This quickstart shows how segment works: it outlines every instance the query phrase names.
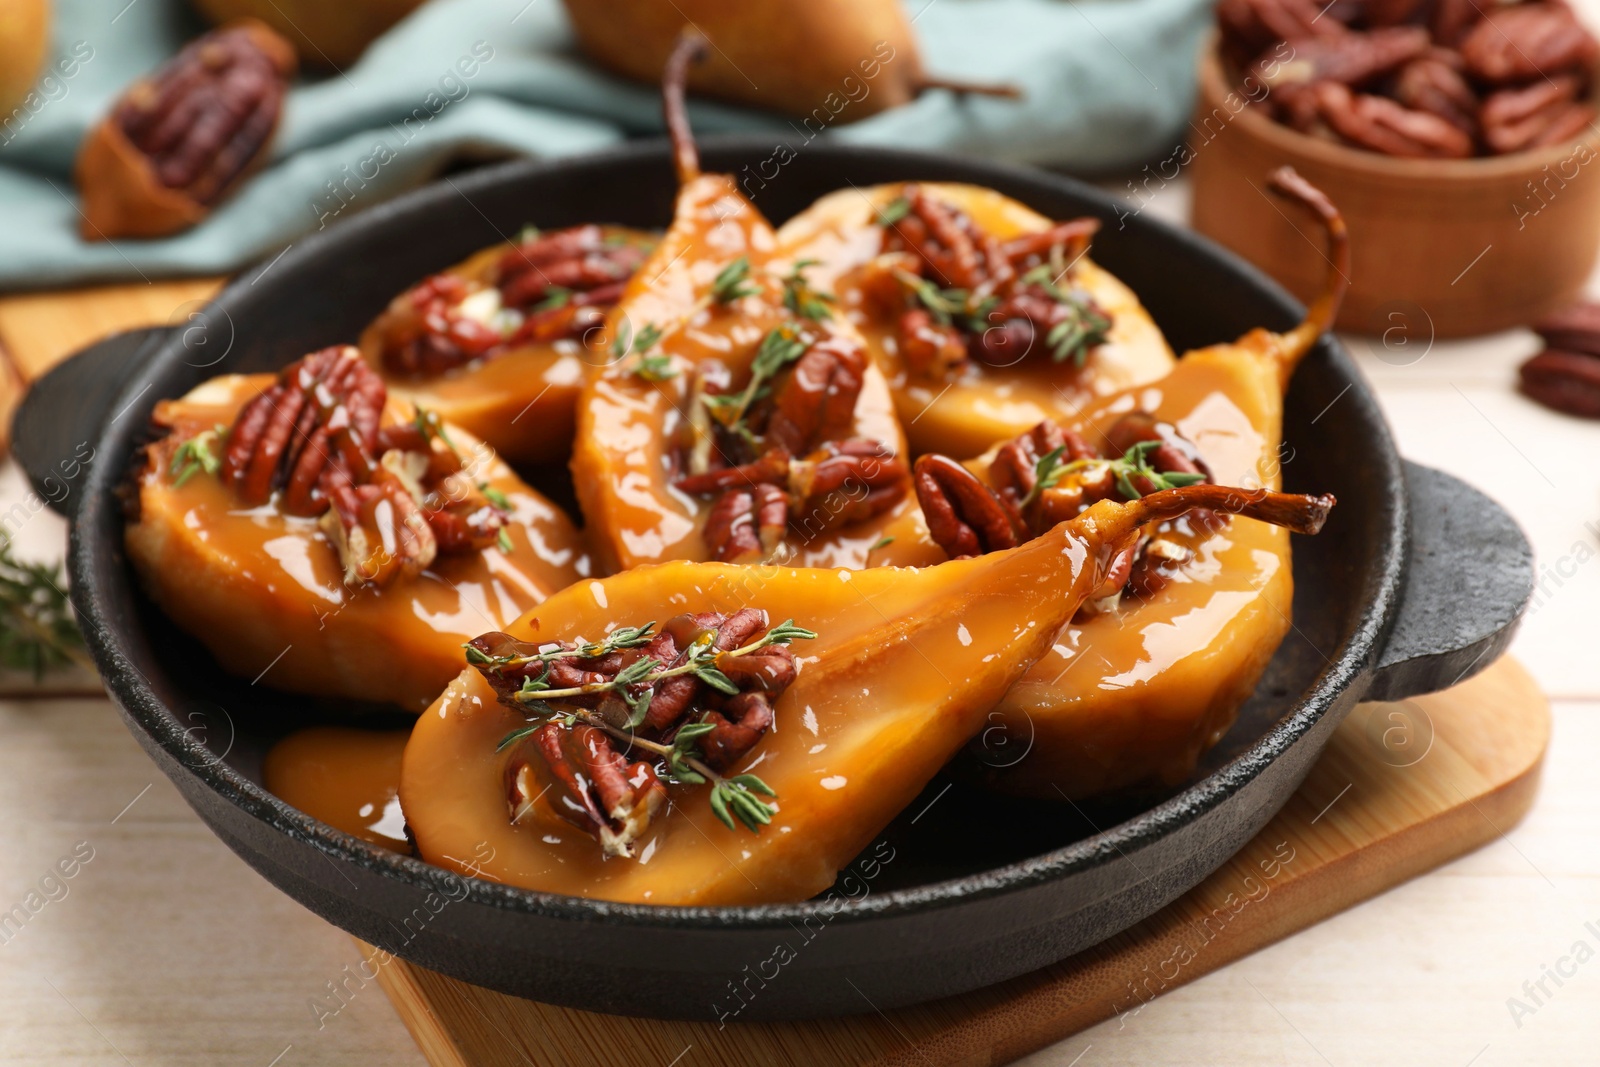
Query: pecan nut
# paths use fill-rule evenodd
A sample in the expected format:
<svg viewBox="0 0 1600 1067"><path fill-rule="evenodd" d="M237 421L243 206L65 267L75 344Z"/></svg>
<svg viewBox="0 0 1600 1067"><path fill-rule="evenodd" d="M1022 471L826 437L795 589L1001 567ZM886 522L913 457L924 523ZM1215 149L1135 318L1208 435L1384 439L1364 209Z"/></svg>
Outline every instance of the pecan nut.
<svg viewBox="0 0 1600 1067"><path fill-rule="evenodd" d="M1395 156L1418 158L1464 158L1472 155L1474 145L1470 137L1449 122L1432 113L1411 109L1385 97L1353 93L1344 85L1334 82L1323 82L1314 87L1320 115L1338 135L1354 145Z"/></svg>
<svg viewBox="0 0 1600 1067"><path fill-rule="evenodd" d="M569 728L551 722L537 729L514 753L506 768L508 811L513 824L523 818L545 792L538 779L548 777L557 795L550 804L562 818L597 836L607 856L632 857L634 844L666 801L666 789L649 763L629 760L616 750L613 739L600 729L582 723Z"/></svg>
<svg viewBox="0 0 1600 1067"><path fill-rule="evenodd" d="M1469 137L1476 137L1478 130L1479 99L1457 65L1444 57L1456 55L1439 49L1406 63L1395 79L1395 96L1400 103L1415 110L1433 114L1450 123Z"/></svg>
<svg viewBox="0 0 1600 1067"><path fill-rule="evenodd" d="M859 347L840 338L827 338L811 346L796 363L788 379L776 394L774 411L767 429L767 440L795 455L804 454L823 442L839 439L849 433L853 425L856 405L863 386L867 357Z"/></svg>
<svg viewBox="0 0 1600 1067"><path fill-rule="evenodd" d="M281 372L277 381L242 407L230 432L222 464L222 475L248 506L264 504L275 489L285 489L285 507L293 514L316 515L324 509L330 488L351 484L357 472L373 462L377 431L387 392L382 380L351 346L334 346L306 356Z"/></svg>
<svg viewBox="0 0 1600 1067"><path fill-rule="evenodd" d="M1558 75L1525 87L1502 89L1486 97L1480 112L1485 141L1493 151L1503 154L1570 140L1590 124L1594 117L1593 109L1575 101L1582 83L1574 75Z"/></svg>
<svg viewBox="0 0 1600 1067"><path fill-rule="evenodd" d="M747 487L727 489L713 504L706 519L703 535L714 559L721 562L752 563L769 557L781 542L788 524L788 498L784 490L770 483L758 483Z"/></svg>
<svg viewBox="0 0 1600 1067"><path fill-rule="evenodd" d="M1028 537L1020 519L995 492L957 461L938 454L927 454L918 458L913 469L914 486L932 539L953 559L963 559L993 551L1015 547Z"/></svg>
<svg viewBox="0 0 1600 1067"><path fill-rule="evenodd" d="M807 532L833 525L846 525L864 520L889 509L905 497L909 472L904 462L887 446L875 440L857 438L831 442L793 466L789 485L792 497L808 515L801 527Z"/></svg>
<svg viewBox="0 0 1600 1067"><path fill-rule="evenodd" d="M643 262L648 249L638 241L610 234L600 225L584 225L532 236L506 249L482 279L447 271L429 278L394 299L373 327L384 364L396 374L418 377L434 376L520 346L576 337L602 322L606 310L621 298L627 282Z"/></svg>
<svg viewBox="0 0 1600 1067"><path fill-rule="evenodd" d="M1590 354L1547 349L1523 363L1520 368L1520 388L1523 393L1540 404L1562 413L1589 418L1600 418L1600 360Z"/></svg>
<svg viewBox="0 0 1600 1067"><path fill-rule="evenodd" d="M1551 314L1534 324L1532 328L1544 341L1548 347L1564 351L1600 356L1600 303L1579 303Z"/></svg>
<svg viewBox="0 0 1600 1067"><path fill-rule="evenodd" d="M1352 32L1304 41L1296 45L1293 57L1285 61L1264 61L1257 64L1258 76L1271 89L1331 81L1354 87L1368 84L1393 72L1426 52L1430 43L1427 31L1419 27L1398 26L1362 32Z"/></svg>
<svg viewBox="0 0 1600 1067"><path fill-rule="evenodd" d="M1462 40L1459 47L1469 73L1480 80L1497 85L1511 84L1568 73L1586 74L1595 61L1600 45L1565 4L1549 2L1533 2L1498 8L1489 12Z"/></svg>
<svg viewBox="0 0 1600 1067"><path fill-rule="evenodd" d="M1241 65L1258 56L1275 42L1286 41L1298 44L1313 38L1337 36L1345 32L1346 28L1337 17L1323 17L1323 6L1314 0L1220 0L1216 13L1224 45L1234 60Z"/></svg>
<svg viewBox="0 0 1600 1067"><path fill-rule="evenodd" d="M195 39L152 76L133 84L85 139L74 173L83 201L82 236L89 241L126 236L157 237L183 230L201 221L262 157L279 121L286 89L296 67L294 50L288 42L256 20L242 19Z"/></svg>
<svg viewBox="0 0 1600 1067"><path fill-rule="evenodd" d="M505 783L509 820L518 823L547 794L556 796L545 804L560 816L597 837L608 855L628 856L667 798L662 773L682 774L677 754L685 725L699 726L686 753L695 772L725 772L751 751L773 727L776 700L798 675L798 664L786 646L761 642L771 627L765 611L746 608L729 615L709 612L678 615L651 636L648 625L626 644L526 643L502 633L483 634L469 643L469 658L505 705L526 710L518 695L532 682L570 719L546 721L522 736L506 760ZM691 666L710 663L722 677L715 687ZM627 758L641 748L658 754L656 764ZM622 671L642 664L646 671L623 678Z"/></svg>

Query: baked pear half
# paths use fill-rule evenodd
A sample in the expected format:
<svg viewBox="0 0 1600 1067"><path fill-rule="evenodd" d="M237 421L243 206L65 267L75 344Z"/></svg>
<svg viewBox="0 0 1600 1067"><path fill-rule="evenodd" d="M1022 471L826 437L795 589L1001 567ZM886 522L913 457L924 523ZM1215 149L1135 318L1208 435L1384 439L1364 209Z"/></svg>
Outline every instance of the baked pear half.
<svg viewBox="0 0 1600 1067"><path fill-rule="evenodd" d="M594 343L601 321L655 244L656 235L625 227L594 224L542 232L530 226L515 239L480 251L466 260L429 277L397 296L361 335L359 347L372 366L384 376L390 391L482 439L513 465L564 461L574 432L574 407L587 365L603 359Z"/></svg>
<svg viewBox="0 0 1600 1067"><path fill-rule="evenodd" d="M859 328L877 365L887 377L914 453L941 452L964 460L1047 419L1069 418L1088 400L1162 377L1173 367L1173 352L1134 292L1089 257L1098 219L1051 220L994 190L964 184L910 182L835 191L779 228L779 245L816 289L831 294L842 314Z"/></svg>
<svg viewBox="0 0 1600 1067"><path fill-rule="evenodd" d="M180 627L203 643L229 672L284 690L424 709L462 668L462 643L488 626L503 626L590 571L579 532L559 509L528 487L483 442L405 401L389 397L382 381L351 346L314 352L277 375L228 375L204 383L181 399L162 401L153 413L156 434L135 473L126 548L146 592Z"/></svg>

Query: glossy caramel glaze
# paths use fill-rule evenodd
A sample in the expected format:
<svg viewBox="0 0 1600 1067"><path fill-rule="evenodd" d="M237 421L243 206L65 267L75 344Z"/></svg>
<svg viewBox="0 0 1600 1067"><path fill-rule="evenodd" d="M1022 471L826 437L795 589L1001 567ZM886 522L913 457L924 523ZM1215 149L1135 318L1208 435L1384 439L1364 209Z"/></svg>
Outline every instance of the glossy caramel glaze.
<svg viewBox="0 0 1600 1067"><path fill-rule="evenodd" d="M820 261L807 275L820 288L831 289L851 321L860 329L891 387L914 453L939 452L961 459L977 455L997 441L1016 436L1045 419L1066 420L1086 401L1163 377L1172 367L1174 354L1133 292L1085 255L1074 265L1072 277L1113 319L1109 340L1091 351L1083 367L1054 362L1047 351L1018 353L1008 366L991 366L972 359L958 372L936 378L910 373L897 351L896 322L876 313L859 284L859 267L880 254L883 230L875 221L880 209L901 194L902 183L831 193L783 226L777 236L785 256ZM921 183L925 190L966 213L982 229L1002 240L1048 229L1052 221L993 190L963 184Z"/></svg>
<svg viewBox="0 0 1600 1067"><path fill-rule="evenodd" d="M1124 595L1115 608L1065 626L1049 651L998 704L982 737L973 744L966 767L1000 790L1049 799L1080 798L1147 781L1174 784L1191 773L1199 756L1226 733L1291 625L1293 584L1289 537L1284 529L1237 517L1213 534L1196 531L1183 518L1152 532L1193 550L1194 556L1166 587L1145 598ZM1093 442L1130 409L1149 411L1195 445L1219 484L1268 489L1280 486L1282 379L1300 353L1291 340L1258 330L1234 345L1221 345L1186 355L1172 374L1156 383L1093 404L1068 424ZM970 464L977 471L987 471L988 456ZM908 540L906 554L929 550Z"/></svg>
<svg viewBox="0 0 1600 1067"><path fill-rule="evenodd" d="M173 448L202 431L231 424L239 408L275 380L272 375L222 376L156 408L156 420L174 428L171 436L151 447L147 464L137 473L138 517L125 530L129 556L151 598L182 628L204 643L227 670L277 688L320 695L393 703L416 712L427 706L463 665L462 642L504 625L591 570L579 534L559 509L529 488L488 448L458 429L450 434L479 479L507 495L512 516L506 527L514 549L443 555L416 579L379 587L347 588L335 550L310 518L287 515L273 502L246 509L216 477L198 473L176 486L169 467ZM391 398L385 420L410 420L411 405Z"/></svg>
<svg viewBox="0 0 1600 1067"><path fill-rule="evenodd" d="M572 338L517 346L435 376L415 377L393 374L385 365L380 352L387 311L365 329L359 342L363 356L382 374L391 394L437 412L442 418L485 441L511 464L559 462L567 457L574 430L574 412L587 365L607 359L588 339ZM446 271L467 280L474 288L492 289L489 278L510 245L503 244L484 249ZM653 244L655 235L622 227L602 227L608 236L634 243Z"/></svg>
<svg viewBox="0 0 1600 1067"><path fill-rule="evenodd" d="M312 727L292 733L270 749L263 764L264 784L269 791L308 815L356 837L398 852L410 854L398 793L402 757L410 731L402 730L375 731L334 727Z"/></svg>
<svg viewBox="0 0 1600 1067"><path fill-rule="evenodd" d="M477 671L464 672L419 720L406 751L401 782L401 802L423 858L446 867L526 887L571 895L664 904L726 904L803 900L824 889L981 725L988 710L1048 644L1087 590L1099 581L1111 548L1132 536L1115 505L1107 503L1019 548L928 569L830 570L676 562L638 569L568 588L511 628L512 635L541 642L601 637L616 626L692 611L730 612L750 606L814 629L820 637L790 645L799 663L798 677L778 700L774 728L730 773L755 773L776 790L778 811L760 833L725 828L707 805L707 786L672 786L673 801L636 842L636 859L606 858L594 838L560 818L546 800L512 823L505 774L515 748L496 752L500 740L527 721L521 710L503 706ZM487 856L469 870L462 858Z"/></svg>
<svg viewBox="0 0 1600 1067"><path fill-rule="evenodd" d="M747 379L749 364L761 339L772 329L796 319L782 307L778 278L789 272L792 262L779 256L773 229L725 176L704 175L689 182L680 194L674 223L645 265L638 271L607 323L611 336L628 338L651 325L668 332L656 350L671 358L672 378L651 382L631 372L634 356L595 369L579 401L572 470L595 552L607 572L674 559L704 560L711 556L701 532L711 501L679 490L670 484L673 451L688 416L694 370L709 360L729 366L736 382ZM911 494L889 513L841 527L827 503L791 517L790 533L773 558L803 566L863 567L884 526L916 507ZM869 364L855 412L853 435L880 441L904 456L905 442L884 376ZM752 264L751 280L762 292L724 305L707 305L706 296L717 273L742 255ZM855 335L852 326L838 318L806 325L817 333Z"/></svg>

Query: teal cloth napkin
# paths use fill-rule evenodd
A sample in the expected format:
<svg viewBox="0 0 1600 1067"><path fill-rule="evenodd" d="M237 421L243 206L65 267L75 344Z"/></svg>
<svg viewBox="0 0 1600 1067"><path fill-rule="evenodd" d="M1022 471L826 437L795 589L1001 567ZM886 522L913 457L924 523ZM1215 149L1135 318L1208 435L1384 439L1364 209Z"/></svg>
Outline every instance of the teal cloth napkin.
<svg viewBox="0 0 1600 1067"><path fill-rule="evenodd" d="M203 29L181 0L57 0L52 61L28 102L0 120L0 288L13 289L232 271L423 181L449 162L477 158L572 155L661 130L659 93L589 67L578 53L559 0L432 0L375 42L354 66L293 88L268 163L201 225L169 239L86 242L80 239L72 166L80 141L123 89ZM824 131L821 136L857 143L941 150L1090 171L1139 162L1174 146L1191 107L1196 52L1210 17L1210 0L909 0L926 67L948 77L1018 84L1026 96L1019 102L929 92L909 105ZM757 131L798 147L810 134L786 119L747 109L696 101L691 113L696 132Z"/></svg>

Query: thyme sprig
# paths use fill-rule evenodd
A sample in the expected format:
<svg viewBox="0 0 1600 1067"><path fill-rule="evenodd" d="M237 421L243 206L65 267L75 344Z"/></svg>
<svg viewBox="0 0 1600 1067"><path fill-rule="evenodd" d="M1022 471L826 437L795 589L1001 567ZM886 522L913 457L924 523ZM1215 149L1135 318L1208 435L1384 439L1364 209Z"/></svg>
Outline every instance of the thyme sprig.
<svg viewBox="0 0 1600 1067"><path fill-rule="evenodd" d="M886 227L893 225L907 216L911 210L911 202L907 197L901 196L890 201L879 210L875 220L878 225Z"/></svg>
<svg viewBox="0 0 1600 1067"><path fill-rule="evenodd" d="M546 291L545 297L531 308L532 312L537 313L555 310L566 306L571 300L574 294L571 289L560 286L550 286Z"/></svg>
<svg viewBox="0 0 1600 1067"><path fill-rule="evenodd" d="M714 278L710 292L711 301L718 304L727 304L742 297L754 295L760 292L760 288L750 281L751 265L747 256L742 255L721 269Z"/></svg>
<svg viewBox="0 0 1600 1067"><path fill-rule="evenodd" d="M1063 465L1059 463L1061 449L1056 449L1040 460L1036 470L1040 475L1039 485L1045 482L1045 464L1048 459L1053 465L1048 472L1051 479L1049 487L1054 485L1067 474L1086 469L1109 470L1114 476L1118 490L1129 500L1139 499L1142 495L1133 480L1142 476L1153 485L1152 492L1192 485L1205 481L1205 475L1197 472L1165 472L1157 470L1150 465L1148 456L1164 442L1157 440L1139 441L1129 447L1121 457L1113 459L1095 458L1080 459Z"/></svg>
<svg viewBox="0 0 1600 1067"><path fill-rule="evenodd" d="M1019 282L1037 286L1053 299L1068 309L1068 317L1051 328L1046 338L1055 362L1064 362L1070 359L1078 367L1083 366L1090 350L1107 341L1113 321L1094 306L1092 300L1078 290L1061 288L1055 280L1060 275L1052 265L1043 264L1023 274Z"/></svg>
<svg viewBox="0 0 1600 1067"><path fill-rule="evenodd" d="M807 268L818 265L821 261L814 259L801 259L794 263L789 274L782 276L784 306L794 315L815 321L822 321L831 317L833 312L830 306L837 301L833 294L814 289L805 279L803 273Z"/></svg>
<svg viewBox="0 0 1600 1067"><path fill-rule="evenodd" d="M763 338L751 363L751 376L744 389L737 393L721 395L708 395L702 398L719 422L728 429L737 431L753 403L760 399L764 385L787 366L800 358L810 345L801 333L798 324L788 323L774 328Z"/></svg>
<svg viewBox="0 0 1600 1067"><path fill-rule="evenodd" d="M227 433L227 426L218 424L211 429L204 431L180 445L174 453L169 471L174 488L183 486L194 474L202 471L209 475L214 475L220 470L221 460L217 451Z"/></svg>
<svg viewBox="0 0 1600 1067"><path fill-rule="evenodd" d="M1034 465L1035 483L1019 502L1019 507L1025 510L1045 492L1055 487L1068 472L1067 465L1062 460L1066 446L1058 446L1040 458Z"/></svg>
<svg viewBox="0 0 1600 1067"><path fill-rule="evenodd" d="M93 672L94 667L86 652L66 594L62 588L61 566L20 562L13 556L10 537L0 536L0 665L10 669L31 671L36 679L49 670L76 664Z"/></svg>
<svg viewBox="0 0 1600 1067"><path fill-rule="evenodd" d="M714 813L730 830L736 828L735 819L753 832L769 823L777 808L759 797L776 797L776 792L756 774L723 777L702 760L696 741L716 728L704 720L679 726L670 745L639 737L633 732L644 720L657 681L691 673L719 692L735 696L740 688L714 665L722 657L737 657L798 639L816 639L817 633L796 625L791 619L770 628L762 637L732 650L716 651L713 633L704 634L691 645L683 664L665 668L654 656L639 659L605 682L553 690L544 683L552 660L563 658L596 658L619 650L643 647L653 639L654 621L639 627L620 628L598 643L587 642L573 649L553 648L525 656L488 656L470 645L466 646L468 662L499 672L508 667L537 662L548 665L538 678L527 677L514 698L540 718L507 734L496 747L498 753L559 716L570 724L581 721L664 760L674 780L686 784L712 783L709 801ZM630 718L620 727L587 709L561 710L548 703L599 692L622 691L642 684L643 690L629 702Z"/></svg>
<svg viewBox="0 0 1600 1067"><path fill-rule="evenodd" d="M728 778L720 775L701 760L695 742L716 727L708 722L687 724L679 728L671 746L641 738L587 711L578 711L565 716L571 722L583 722L633 746L640 748L664 760L673 778L683 784L712 783L709 799L714 814L730 829L736 829L735 818L754 833L770 822L778 807L761 800L759 796L776 797L777 793L757 775L745 773ZM497 746L496 751L501 751L544 726L547 719L511 731Z"/></svg>
<svg viewBox="0 0 1600 1067"><path fill-rule="evenodd" d="M984 297L974 302L969 291L960 288L941 289L930 280L900 268L894 268L894 275L932 315L940 326L957 325L972 333L981 333L989 327L988 315L999 305L999 298L992 295Z"/></svg>

